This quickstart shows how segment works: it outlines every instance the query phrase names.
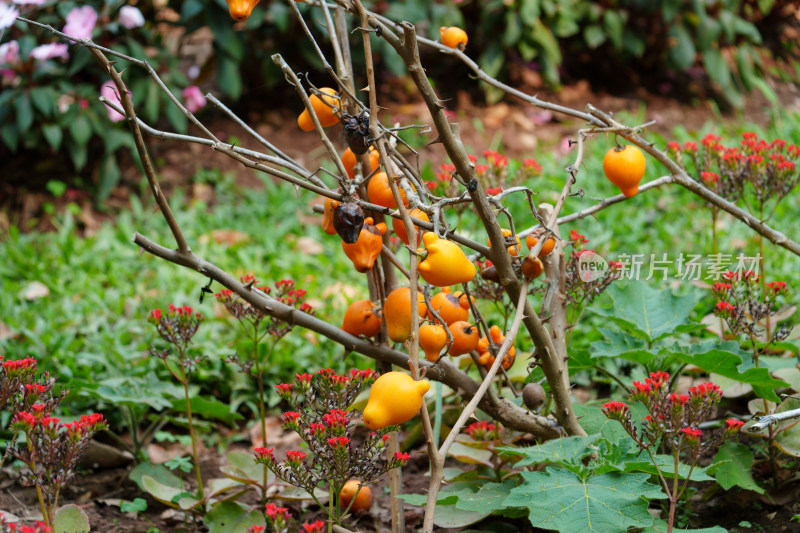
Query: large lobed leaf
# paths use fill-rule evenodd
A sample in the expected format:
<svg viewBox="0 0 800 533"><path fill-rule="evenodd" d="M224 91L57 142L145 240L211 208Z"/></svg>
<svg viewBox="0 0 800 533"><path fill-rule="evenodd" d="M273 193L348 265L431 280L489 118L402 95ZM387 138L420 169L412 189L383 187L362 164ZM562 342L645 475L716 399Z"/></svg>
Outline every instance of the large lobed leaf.
<svg viewBox="0 0 800 533"><path fill-rule="evenodd" d="M583 479L573 473L563 469L553 468L546 471L521 473L525 483L512 490L504 505L510 507L524 507L528 509L530 522L538 527L568 533L579 533L624 531L629 527L649 527L654 521L648 510L648 499L664 498L661 488L649 482L649 474L633 474L607 473Z"/></svg>

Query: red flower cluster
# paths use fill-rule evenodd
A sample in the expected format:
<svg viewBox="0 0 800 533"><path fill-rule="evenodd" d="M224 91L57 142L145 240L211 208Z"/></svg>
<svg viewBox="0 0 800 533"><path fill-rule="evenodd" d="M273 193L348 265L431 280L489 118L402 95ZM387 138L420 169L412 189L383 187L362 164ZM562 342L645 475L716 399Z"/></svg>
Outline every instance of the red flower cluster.
<svg viewBox="0 0 800 533"><path fill-rule="evenodd" d="M736 307L725 301L719 301L715 307L715 314L720 317L725 318L729 318L732 314Z"/></svg>
<svg viewBox="0 0 800 533"><path fill-rule="evenodd" d="M259 447L254 449L255 456L258 462L274 462L274 448Z"/></svg>
<svg viewBox="0 0 800 533"><path fill-rule="evenodd" d="M740 420L732 418L730 418L725 421L725 435L732 435L738 432L744 424L744 422Z"/></svg>
<svg viewBox="0 0 800 533"><path fill-rule="evenodd" d="M493 423L485 421L480 421L471 424L465 428L464 433L470 436L473 440L480 441L495 440L499 439L499 426Z"/></svg>
<svg viewBox="0 0 800 533"><path fill-rule="evenodd" d="M276 505L271 503L267 503L265 507L265 512L268 517L274 521L278 518L287 518L291 516L289 509L284 507L280 507Z"/></svg>
<svg viewBox="0 0 800 533"><path fill-rule="evenodd" d="M327 442L329 446L335 449L343 450L346 449L350 441L349 437L343 436L339 437L335 437L329 438L328 437Z"/></svg>
<svg viewBox="0 0 800 533"><path fill-rule="evenodd" d="M689 427L685 427L680 430L683 434L685 440L692 446L698 446L700 443L700 439L702 436L702 431L698 429L694 429Z"/></svg>
<svg viewBox="0 0 800 533"><path fill-rule="evenodd" d="M404 464L410 459L410 455L408 453L400 452L395 452L394 456L394 460L398 461Z"/></svg>
<svg viewBox="0 0 800 533"><path fill-rule="evenodd" d="M305 452L290 450L286 452L287 462L292 463L300 463L307 455Z"/></svg>
<svg viewBox="0 0 800 533"><path fill-rule="evenodd" d="M304 533L323 533L325 528L325 522L321 520L316 521L302 524L302 528Z"/></svg>
<svg viewBox="0 0 800 533"><path fill-rule="evenodd" d="M28 357L23 359L17 360L13 360L3 361L0 365L5 369L6 373L10 375L18 373L24 370L35 370L37 362L32 358Z"/></svg>
<svg viewBox="0 0 800 533"><path fill-rule="evenodd" d="M701 401L707 398L710 400L715 401L722 397L722 392L719 386L711 382L707 382L690 388L689 392L692 397L693 402Z"/></svg>
<svg viewBox="0 0 800 533"><path fill-rule="evenodd" d="M534 175L541 173L542 167L536 160L527 158L523 160L524 169L531 171Z"/></svg>
<svg viewBox="0 0 800 533"><path fill-rule="evenodd" d="M582 246L590 241L583 235L579 233L575 230L570 230L570 241L576 246Z"/></svg>
<svg viewBox="0 0 800 533"><path fill-rule="evenodd" d="M620 419L624 417L629 412L629 407L623 402L616 401L608 402L602 406L602 411L604 415L611 419Z"/></svg>
<svg viewBox="0 0 800 533"><path fill-rule="evenodd" d="M508 164L508 158L498 152L489 150L483 152L483 156L492 164L496 167L501 168L505 168Z"/></svg>
<svg viewBox="0 0 800 533"><path fill-rule="evenodd" d="M777 294L784 291L787 285L786 282L779 281L776 281L765 284L770 290L773 294Z"/></svg>

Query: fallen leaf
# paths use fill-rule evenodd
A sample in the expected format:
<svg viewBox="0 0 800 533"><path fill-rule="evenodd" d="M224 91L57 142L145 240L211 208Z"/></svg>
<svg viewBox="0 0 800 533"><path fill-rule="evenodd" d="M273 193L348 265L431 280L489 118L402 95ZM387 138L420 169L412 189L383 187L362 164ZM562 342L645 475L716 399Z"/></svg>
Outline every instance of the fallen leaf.
<svg viewBox="0 0 800 533"><path fill-rule="evenodd" d="M300 251L307 255L316 255L321 253L324 251L324 247L315 239L305 236L301 236L297 241L297 246Z"/></svg>
<svg viewBox="0 0 800 533"><path fill-rule="evenodd" d="M30 301L49 296L50 292L48 287L39 281L33 281L28 284L19 294L21 298Z"/></svg>
<svg viewBox="0 0 800 533"><path fill-rule="evenodd" d="M16 336L14 332L8 325L1 321L0 322L0 341L12 338Z"/></svg>
<svg viewBox="0 0 800 533"><path fill-rule="evenodd" d="M248 242L250 238L249 234L238 230L226 229L218 229L212 231L208 234L201 235L198 240L202 245L212 241L218 244L224 244L228 246L232 246Z"/></svg>

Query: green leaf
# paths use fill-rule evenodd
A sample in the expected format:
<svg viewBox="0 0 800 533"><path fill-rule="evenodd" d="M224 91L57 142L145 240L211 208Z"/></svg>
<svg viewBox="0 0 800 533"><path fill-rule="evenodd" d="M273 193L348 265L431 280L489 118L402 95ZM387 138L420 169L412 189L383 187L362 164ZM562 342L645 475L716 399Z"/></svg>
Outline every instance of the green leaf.
<svg viewBox="0 0 800 533"><path fill-rule="evenodd" d="M76 116L74 120L70 122L69 126L70 134L77 145L85 147L91 137L92 133L91 125L88 119L85 115L80 114Z"/></svg>
<svg viewBox="0 0 800 533"><path fill-rule="evenodd" d="M755 481L752 476L753 453L750 447L740 443L728 441L723 444L716 455L712 464L708 469L715 477L718 484L725 490L729 490L734 486L764 494L764 490Z"/></svg>
<svg viewBox="0 0 800 533"><path fill-rule="evenodd" d="M18 129L20 134L25 134L33 123L33 110L30 98L27 94L22 94L15 100L16 120Z"/></svg>
<svg viewBox="0 0 800 533"><path fill-rule="evenodd" d="M255 462L253 454L241 451L233 451L227 454L227 464L219 468L228 477L242 483L260 485L264 485L264 466ZM274 479L274 474L269 470L267 470L267 484L271 483Z"/></svg>
<svg viewBox="0 0 800 533"><path fill-rule="evenodd" d="M526 26L533 27L538 20L541 14L539 4L539 0L522 0L519 11L519 16Z"/></svg>
<svg viewBox="0 0 800 533"><path fill-rule="evenodd" d="M800 457L800 421L795 418L784 421L778 425L777 434L775 440L775 446L783 452L794 457ZM774 411L778 413L800 408L800 400L793 397L789 397L780 404Z"/></svg>
<svg viewBox="0 0 800 533"><path fill-rule="evenodd" d="M752 367L743 372L739 371L743 361L741 356L726 349L737 345L735 342L720 343L714 339L710 341L696 344L687 349L689 353L675 354L682 362L696 365L706 372L720 375L738 382L751 385L754 391L759 397L777 402L780 400L774 390L789 385L784 382L770 376L768 369Z"/></svg>
<svg viewBox="0 0 800 533"><path fill-rule="evenodd" d="M671 335L677 327L689 323L688 319L692 311L702 296L697 290L682 296L675 296L671 290L662 290L651 288L648 284L633 282L623 286L616 284L611 286L607 292L613 301L613 307L609 310L598 309L597 312L619 323L625 324L632 328L650 342Z"/></svg>
<svg viewBox="0 0 800 533"><path fill-rule="evenodd" d="M101 176L96 195L97 202L102 203L109 197L112 190L116 185L121 177L121 173L114 155L108 155L104 157L101 169Z"/></svg>
<svg viewBox="0 0 800 533"><path fill-rule="evenodd" d="M731 84L731 74L729 66L718 49L709 49L704 52L703 59L705 69L712 81L716 82L723 88Z"/></svg>
<svg viewBox="0 0 800 533"><path fill-rule="evenodd" d="M123 501L120 505L120 511L126 513L134 512L135 513L141 512L146 510L148 506L146 500L142 498L136 498L132 501Z"/></svg>
<svg viewBox="0 0 800 533"><path fill-rule="evenodd" d="M264 515L258 510L253 510L249 512L241 505L235 502L229 501L223 501L216 504L207 515L203 518L203 522L208 529L209 533L231 533L247 531L252 526L266 526Z"/></svg>
<svg viewBox="0 0 800 533"><path fill-rule="evenodd" d="M513 490L505 502L505 506L522 507L528 508L530 522L540 528L551 529L566 533L585 533L611 531L624 531L629 527L646 527L654 522L648 510L649 504L648 499L665 498L660 487L649 482L649 474L632 474L608 473L583 479L565 469L551 469L540 472L522 472L523 484Z"/></svg>
<svg viewBox="0 0 800 533"><path fill-rule="evenodd" d="M129 479L137 484L141 490L146 490L142 479L146 476L157 481L163 485L179 489L182 485L181 479L171 473L167 468L159 464L154 464L148 461L145 461L136 466L129 474Z"/></svg>
<svg viewBox="0 0 800 533"><path fill-rule="evenodd" d="M480 487L478 491L465 490L457 492L458 500L454 506L462 510L488 514L506 507L504 503L510 494L511 490L518 486L518 481L514 480L507 480L501 483L483 483Z"/></svg>
<svg viewBox="0 0 800 533"><path fill-rule="evenodd" d="M657 355L655 352L647 349L647 344L643 339L629 335L622 331L602 328L598 328L598 331L605 337L605 341L596 341L590 344L590 350L592 358L609 357L618 357L634 361L647 366Z"/></svg>
<svg viewBox="0 0 800 533"><path fill-rule="evenodd" d="M584 40L589 48L595 49L606 41L606 35L602 28L598 25L589 25L585 27L583 34Z"/></svg>
<svg viewBox="0 0 800 533"><path fill-rule="evenodd" d="M579 464L582 459L594 451L589 447L599 439L599 435L564 437L548 441L542 444L529 447L501 447L496 449L501 453L508 455L515 455L523 457L516 466L524 466L542 463L553 463L565 465Z"/></svg>
<svg viewBox="0 0 800 533"><path fill-rule="evenodd" d="M84 512L76 505L70 504L62 507L57 511L54 520L54 533L87 533L91 530L88 518Z"/></svg>
<svg viewBox="0 0 800 533"><path fill-rule="evenodd" d="M492 452L487 449L483 449L467 446L458 442L454 442L448 451L448 455L463 463L470 464L478 464L492 467Z"/></svg>
<svg viewBox="0 0 800 533"><path fill-rule="evenodd" d="M622 48L624 29L624 20L622 14L622 12L614 9L606 9L603 14L603 26L608 37L611 41L616 51L620 51Z"/></svg>
<svg viewBox="0 0 800 533"><path fill-rule="evenodd" d="M707 469L696 465L693 470L690 465L683 463L679 463L678 470L678 477L682 480L686 479L691 474L690 480L699 482L702 481L712 481L715 479L707 474ZM653 475L657 475L657 469L649 459L649 456L645 456L647 460L641 461L630 461L625 464L625 472L645 472ZM670 455L656 455L655 458L659 468L664 476L670 479L675 478L674 469L675 471L674 458Z"/></svg>
<svg viewBox="0 0 800 533"><path fill-rule="evenodd" d="M492 42L487 47L480 60L480 64L483 71L488 75L495 78L499 73L504 63L505 59L502 48L496 42Z"/></svg>
<svg viewBox="0 0 800 533"><path fill-rule="evenodd" d="M685 529L673 527L671 531L674 533L727 533L728 530L719 526L714 526L709 528L693 529ZM642 533L667 533L668 529L668 523L660 519L655 519L653 525L642 530Z"/></svg>
<svg viewBox="0 0 800 533"><path fill-rule="evenodd" d="M715 43L719 40L720 34L725 27L727 33L728 28L720 16L720 21L705 15L700 18L697 28L697 37L696 41L697 47L702 53L710 49L713 43Z"/></svg>
<svg viewBox="0 0 800 533"><path fill-rule="evenodd" d="M188 510L197 506L202 502L181 488L163 484L157 481L153 478L146 475L142 477L142 484L145 491L155 499L167 506L184 510Z"/></svg>
<svg viewBox="0 0 800 533"><path fill-rule="evenodd" d="M5 144L9 147L12 152L16 152L18 147L19 141L19 134L17 129L15 125L11 123L7 123L0 130L0 134Z"/></svg>
<svg viewBox="0 0 800 533"><path fill-rule="evenodd" d="M242 419L242 415L232 411L230 405L216 400L209 400L199 397L194 397L190 399L191 410L193 414L202 416L206 418L214 418L226 422L232 423L233 421ZM172 408L181 412L186 412L186 405L185 400L176 400L172 401Z"/></svg>
<svg viewBox="0 0 800 533"><path fill-rule="evenodd" d="M184 133L187 131L188 119L181 110L170 101L164 101L165 109L165 114L171 125L172 125L176 132L180 133Z"/></svg>
<svg viewBox="0 0 800 533"><path fill-rule="evenodd" d="M217 82L224 93L233 100L237 100L241 95L243 85L238 63L233 60L224 54L219 54L217 57L218 66L217 67Z"/></svg>
<svg viewBox="0 0 800 533"><path fill-rule="evenodd" d="M670 27L669 32L670 41L674 42L674 46L669 49L669 58L673 65L680 70L685 70L694 64L696 56L696 50L691 36L682 24L675 24Z"/></svg>
<svg viewBox="0 0 800 533"><path fill-rule="evenodd" d="M48 87L36 87L30 90L30 96L34 106L40 113L46 117L51 117L56 110L56 96L53 90Z"/></svg>
<svg viewBox="0 0 800 533"><path fill-rule="evenodd" d="M62 129L59 125L53 124L44 124L42 127L42 132L45 139L53 150L58 150L61 144L63 137L63 133Z"/></svg>

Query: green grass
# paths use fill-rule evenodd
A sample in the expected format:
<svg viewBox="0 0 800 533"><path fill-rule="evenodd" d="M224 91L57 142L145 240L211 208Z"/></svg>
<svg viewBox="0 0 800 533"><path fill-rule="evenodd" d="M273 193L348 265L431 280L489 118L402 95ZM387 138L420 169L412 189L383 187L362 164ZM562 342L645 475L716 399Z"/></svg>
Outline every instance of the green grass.
<svg viewBox="0 0 800 533"><path fill-rule="evenodd" d="M130 208L89 238L79 237L70 214L60 216L56 232L21 234L14 229L0 243L1 319L13 334L0 340L0 355L15 359L29 354L40 358L42 368L58 376L60 383L76 386L66 405L70 410L111 409L107 401L86 395L85 385L115 379L130 382L130 395L140 394L133 384L152 383L151 393L171 397L175 392L160 360L147 356L150 345L164 348L145 318L151 309L172 303L192 305L209 317L196 338L197 349L208 357L195 377L201 393L232 402L234 410L253 403L253 383L236 372L223 358L246 349L238 325L209 297L199 306L200 288L208 281L202 275L142 253L130 242L135 230L166 246L173 246L169 231L145 189L140 197L132 196ZM334 236L325 235L316 223L307 222L313 195L266 180L263 189L241 190L214 171L205 171L198 179L215 184L216 203L212 209L176 194L169 199L194 253L235 274L254 273L266 283L292 277L316 307L318 316L338 325L348 303L367 294L365 276L355 272ZM564 236L573 228L590 238L588 246L610 260L622 254L667 254L673 261L682 253L707 255L711 250L710 213L694 195L674 185L643 194L561 229ZM345 362L343 347L297 328L281 342L270 363L266 382L275 383L292 378L296 371L326 367L342 368L369 364L358 355ZM563 213L577 211L618 192L602 175L601 158L613 141L599 136L587 142L584 163L574 190L584 189L584 198L570 198ZM769 139L780 137L800 145L800 116L787 114L765 132L751 124L719 131L710 123L702 131L689 132L677 127L671 138L648 137L662 147L669 140L685 141L712 132L722 135L724 144L737 143L742 131L754 130ZM539 201L554 201L562 187L571 157L532 154L543 166L543 176L528 184L539 193ZM756 234L735 220L724 216L719 231L721 253L753 255L757 249ZM783 279L793 286L800 258L768 243L768 279ZM778 209L770 224L791 236L800 203L797 190ZM507 201L519 230L534 222L522 194ZM231 246L217 243L209 236L216 228L247 233L249 241ZM20 294L34 280L46 284L50 296L27 301ZM459 231L481 242L485 240L476 221L465 216ZM580 346L593 337L590 312L587 327L578 329L573 339ZM300 238L309 237L323 246L323 253L307 254ZM649 281L656 286L688 290L688 281ZM645 181L661 176L664 172L649 160ZM531 346L520 338L518 354ZM487 309L491 320L499 315Z"/></svg>

